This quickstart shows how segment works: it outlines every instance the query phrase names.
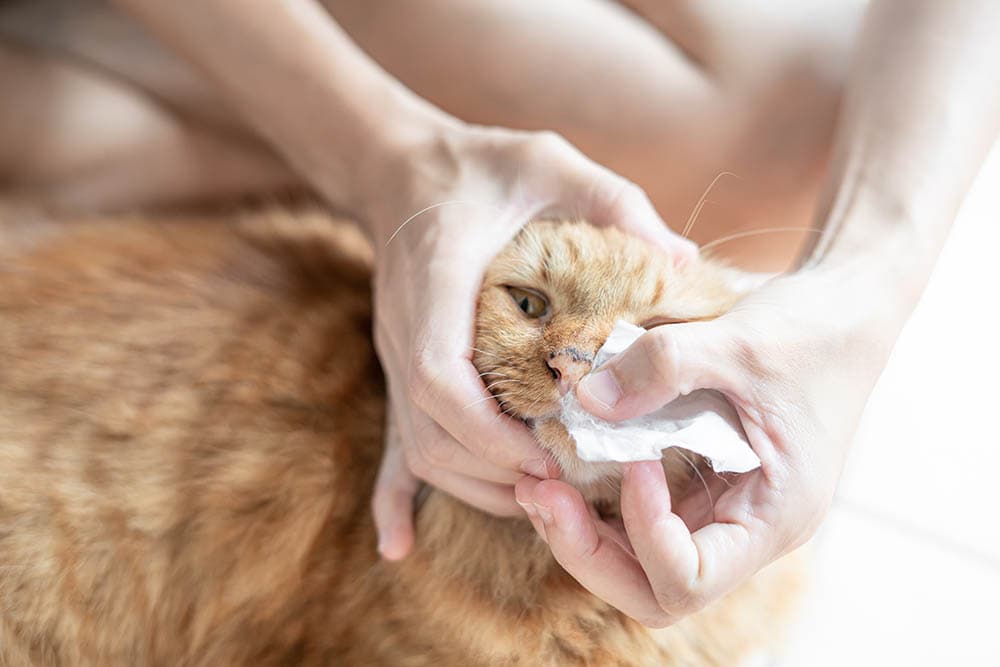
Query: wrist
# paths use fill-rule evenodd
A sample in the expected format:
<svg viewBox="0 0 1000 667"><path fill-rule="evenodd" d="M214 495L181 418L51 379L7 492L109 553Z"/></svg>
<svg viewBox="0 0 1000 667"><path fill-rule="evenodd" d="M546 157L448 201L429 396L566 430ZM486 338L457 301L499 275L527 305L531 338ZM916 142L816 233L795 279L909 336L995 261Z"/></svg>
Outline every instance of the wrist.
<svg viewBox="0 0 1000 667"><path fill-rule="evenodd" d="M379 210L385 201L395 198L407 172L425 168L424 158L442 138L461 131L462 123L404 89L385 91L377 112L368 112L351 125L351 132L345 132L343 128L332 128L330 141L313 140L316 150L309 166L310 179L336 207L359 221L369 233L374 233L374 212Z"/></svg>
<svg viewBox="0 0 1000 667"><path fill-rule="evenodd" d="M904 202L883 198L863 187L857 187L846 206L838 206L835 201L822 217L825 221L822 237L802 263L800 271L817 275L840 287L862 312L874 310L885 329L899 331L917 303L930 275L946 236L953 212L915 211Z"/></svg>
<svg viewBox="0 0 1000 667"><path fill-rule="evenodd" d="M833 336L851 342L851 349L857 353L858 359L880 368L886 361L902 329L916 305L930 269L926 269L904 259L909 247L903 240L885 238L876 247L871 247L852 255L832 255L816 265L801 270L797 276L803 280L803 289L811 293L814 307L820 310L814 321L823 322Z"/></svg>
<svg viewBox="0 0 1000 667"><path fill-rule="evenodd" d="M531 134L490 127L470 125L443 114L441 117L425 119L384 137L379 150L369 156L363 169L358 169L359 183L353 211L372 238L386 240L410 216L429 206L458 198L480 202L494 201L512 166L521 162L509 149L522 149Z"/></svg>

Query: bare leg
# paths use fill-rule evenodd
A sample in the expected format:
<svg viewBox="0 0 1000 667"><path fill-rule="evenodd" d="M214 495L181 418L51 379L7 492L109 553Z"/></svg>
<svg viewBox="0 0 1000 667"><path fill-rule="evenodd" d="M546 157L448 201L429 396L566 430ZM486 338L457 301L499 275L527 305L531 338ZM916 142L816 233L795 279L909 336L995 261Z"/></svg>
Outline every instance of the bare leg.
<svg viewBox="0 0 1000 667"><path fill-rule="evenodd" d="M0 189L56 207L75 210L103 210L200 201L276 189L297 182L288 169L264 147L251 138L176 111L150 95L155 91L141 89L109 70L59 49L24 45L3 39L2 34L18 24L3 13L10 5L0 6L0 87L7 93L0 105ZM59 28L44 20L52 17L32 15L40 35L59 37ZM100 45L107 30L81 31L76 35ZM144 38L139 45L142 51L151 45ZM30 9L43 8L44 2L25 6Z"/></svg>
<svg viewBox="0 0 1000 667"><path fill-rule="evenodd" d="M672 227L681 229L705 188L722 171L738 175L719 182L690 236L702 244L742 229L809 224L836 117L840 90L861 11L862 3L783 2L762 4L738 0L696 1L633 0L630 7L600 0L506 0L426 0L420 3L383 1L376 12L367 0L326 0L333 15L370 54L408 86L450 112L469 121L527 129L554 128L596 160L641 184ZM770 268L801 241L801 235L751 237L728 247L745 263Z"/></svg>
<svg viewBox="0 0 1000 667"><path fill-rule="evenodd" d="M328 4L333 15L372 56L414 90L465 121L527 129L554 128L595 159L643 185L667 221L680 229L707 184L722 170L739 175L718 184L691 235L702 244L747 227L807 225L835 119L839 88L860 7L834 3L820 16L814 3L793 3L769 13L745 2L667 3L629 2L631 8L600 0L508 0L427 0L421 3L357 0ZM54 5L65 19L34 31L33 38L48 48L59 48L153 94L168 118L185 119L181 126L221 135L229 160L269 161L269 156L245 135L235 114L228 115L202 80L146 41L134 27L98 9L35 0L34 7ZM756 258L755 266L770 267L791 253L798 237L755 237L728 246L736 259ZM165 198L195 185L189 182L164 192ZM118 31L114 40L97 39L111 29ZM153 183L146 197L163 184ZM240 169L228 171L241 179Z"/></svg>

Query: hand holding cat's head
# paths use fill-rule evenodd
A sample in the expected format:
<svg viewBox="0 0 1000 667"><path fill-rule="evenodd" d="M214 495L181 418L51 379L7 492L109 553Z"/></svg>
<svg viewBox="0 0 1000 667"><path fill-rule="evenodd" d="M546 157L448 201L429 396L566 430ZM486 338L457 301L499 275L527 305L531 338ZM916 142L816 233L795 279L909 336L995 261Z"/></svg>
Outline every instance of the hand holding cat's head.
<svg viewBox="0 0 1000 667"><path fill-rule="evenodd" d="M541 444L553 455L570 481L592 481L606 472L594 464L584 464L576 457L574 445L558 419L560 398L591 370L595 355L618 319L649 327L716 317L729 309L738 296L730 286L728 270L701 260L678 263L650 244L609 227L600 228L584 223L535 222L525 227L489 267L479 301L473 359L485 385L499 403L501 411L528 424Z"/></svg>

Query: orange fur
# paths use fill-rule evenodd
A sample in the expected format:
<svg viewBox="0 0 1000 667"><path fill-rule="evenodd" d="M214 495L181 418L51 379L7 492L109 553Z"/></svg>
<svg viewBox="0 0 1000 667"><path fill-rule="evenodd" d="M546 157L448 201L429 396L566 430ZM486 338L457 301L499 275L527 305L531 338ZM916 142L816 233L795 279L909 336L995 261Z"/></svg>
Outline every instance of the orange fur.
<svg viewBox="0 0 1000 667"><path fill-rule="evenodd" d="M791 594L793 568L779 564L713 607L663 631L645 629L587 593L558 567L526 521L492 518L433 490L419 508L416 552L399 565L378 560L368 505L383 438L384 387L370 338L369 250L354 228L313 213L269 212L241 220L93 221L66 225L10 252L0 271L0 664L63 665L579 665L730 665L774 637ZM541 355L565 343L593 351L618 317L709 317L727 309L734 298L718 270L704 263L676 270L634 239L588 226L534 223L492 264L482 293L477 332L479 370L517 373L524 384L501 397L583 485L614 475L612 468L595 473L575 461L561 427L551 419L555 395ZM502 286L515 283L540 289L553 301L549 324L523 321ZM13 224L0 221L0 244L12 237ZM677 481L691 476L681 466L667 464Z"/></svg>

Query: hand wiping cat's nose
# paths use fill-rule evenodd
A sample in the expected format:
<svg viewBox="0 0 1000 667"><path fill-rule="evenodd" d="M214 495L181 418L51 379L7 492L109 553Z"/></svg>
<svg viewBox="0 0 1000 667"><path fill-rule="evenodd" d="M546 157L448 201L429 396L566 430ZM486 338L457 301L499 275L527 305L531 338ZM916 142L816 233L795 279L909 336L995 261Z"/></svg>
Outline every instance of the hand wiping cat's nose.
<svg viewBox="0 0 1000 667"><path fill-rule="evenodd" d="M561 396L567 394L591 369L593 355L581 352L575 348L568 348L549 354L546 363L554 377Z"/></svg>
<svg viewBox="0 0 1000 667"><path fill-rule="evenodd" d="M513 485L525 474L555 478L561 473L522 422L509 418L485 388L482 375L469 360L477 301L485 269L528 221L548 215L581 217L598 226L613 226L662 248L678 265L698 256L694 244L669 230L639 186L592 162L564 140L552 134L528 134L480 128L467 128L416 146L407 146L404 156L385 162L389 180L380 177L363 219L370 220L376 244L375 301L376 345L391 395L390 409L398 427L398 437L389 443L373 501L385 557L402 558L413 544L412 496L418 478L484 511L504 516L522 513L514 500ZM549 367L561 393L565 393L590 370L590 358L556 355Z"/></svg>
<svg viewBox="0 0 1000 667"><path fill-rule="evenodd" d="M718 320L709 326L705 323L676 324L652 329L640 337L622 353L604 364L597 372L582 379L577 387L576 394L583 408L592 414L608 421L621 421L645 415L681 396L719 380L720 356L716 353L728 345L729 330Z"/></svg>

